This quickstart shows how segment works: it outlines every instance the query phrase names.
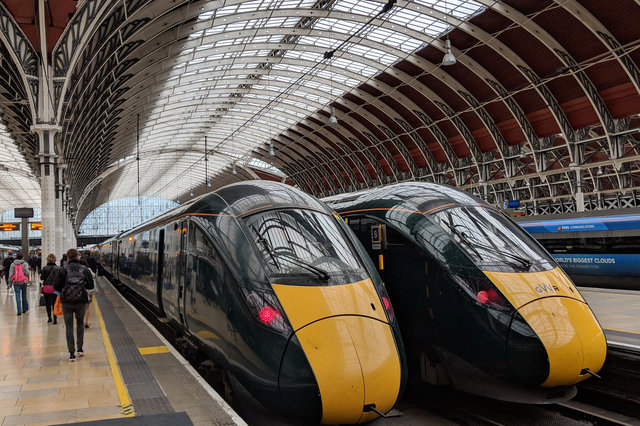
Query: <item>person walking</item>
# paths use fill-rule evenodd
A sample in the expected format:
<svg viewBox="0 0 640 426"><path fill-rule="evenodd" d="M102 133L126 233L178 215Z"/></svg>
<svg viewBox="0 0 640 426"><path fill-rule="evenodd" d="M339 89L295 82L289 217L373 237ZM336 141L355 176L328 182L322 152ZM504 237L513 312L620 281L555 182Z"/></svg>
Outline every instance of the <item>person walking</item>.
<svg viewBox="0 0 640 426"><path fill-rule="evenodd" d="M56 258L54 254L49 254L46 259L47 263L40 273L40 278L43 282L42 291L44 297L46 310L48 317L47 323L57 324L57 316L53 315L52 319L52 312L57 296L56 297L54 286L61 268L56 263Z"/></svg>
<svg viewBox="0 0 640 426"><path fill-rule="evenodd" d="M10 278L9 272L11 266L15 259L13 257L10 252L7 257L4 259L3 264L3 268L5 277L5 281L7 289L8 291L11 287Z"/></svg>
<svg viewBox="0 0 640 426"><path fill-rule="evenodd" d="M19 251L16 256L16 260L11 264L9 274L15 293L17 308L17 316L27 312L29 308L27 298L27 287L29 280L29 273L30 275L28 264L23 258L23 254Z"/></svg>
<svg viewBox="0 0 640 426"><path fill-rule="evenodd" d="M37 258L35 254L32 255L32 256L28 258L28 263L30 271L30 284L38 280L37 270Z"/></svg>
<svg viewBox="0 0 640 426"><path fill-rule="evenodd" d="M94 282L90 271L88 267L80 263L78 250L72 248L67 251L67 256L68 262L61 270L54 286L55 291L60 292L64 322L65 321L67 346L70 355L69 360L73 363L76 359L76 351L79 358L84 355L83 345L84 333L84 315L88 298L87 290L94 289ZM73 330L74 316L76 321L77 342L74 342L74 334Z"/></svg>
<svg viewBox="0 0 640 426"><path fill-rule="evenodd" d="M61 259L60 262L60 266L63 267L67 264L68 260L67 253L63 254Z"/></svg>
<svg viewBox="0 0 640 426"><path fill-rule="evenodd" d="M91 271L95 281L98 265L97 261L90 251L84 253L86 254L85 260L87 265ZM89 329L90 325L89 323L90 313L90 308L93 297L93 291L88 293L89 302L86 306L84 321L84 327ZM97 290L97 287L94 287L94 290Z"/></svg>

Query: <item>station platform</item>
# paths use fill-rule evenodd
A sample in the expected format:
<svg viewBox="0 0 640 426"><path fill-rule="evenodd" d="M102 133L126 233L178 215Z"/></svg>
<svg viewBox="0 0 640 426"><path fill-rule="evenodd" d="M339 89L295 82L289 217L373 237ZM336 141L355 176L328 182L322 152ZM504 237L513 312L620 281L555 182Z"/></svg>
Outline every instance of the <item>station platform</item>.
<svg viewBox="0 0 640 426"><path fill-rule="evenodd" d="M59 317L56 325L48 324L45 307L38 307L39 291L37 283L28 288L29 311L17 317L15 297L2 282L0 296L0 426L66 424L67 423L118 425L241 425L246 424L141 315L103 278L98 278L99 292L91 303L90 327L85 329L84 346L85 355L71 364L67 350L63 320Z"/></svg>
<svg viewBox="0 0 640 426"><path fill-rule="evenodd" d="M579 287L579 290L592 309L605 332L608 347L640 352L640 291L583 287Z"/></svg>

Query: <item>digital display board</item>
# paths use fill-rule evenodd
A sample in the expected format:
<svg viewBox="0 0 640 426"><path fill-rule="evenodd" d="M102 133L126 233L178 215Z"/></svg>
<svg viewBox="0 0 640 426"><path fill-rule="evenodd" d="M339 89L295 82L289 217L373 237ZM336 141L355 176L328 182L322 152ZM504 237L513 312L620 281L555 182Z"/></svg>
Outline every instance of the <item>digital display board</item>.
<svg viewBox="0 0 640 426"><path fill-rule="evenodd" d="M20 229L20 224L18 223L0 223L0 231L19 231Z"/></svg>
<svg viewBox="0 0 640 426"><path fill-rule="evenodd" d="M33 222L31 223L30 224L30 229L33 230L42 230L42 223L40 222Z"/></svg>
<svg viewBox="0 0 640 426"><path fill-rule="evenodd" d="M33 208L15 208L14 211L14 216L17 218L29 218L34 217L34 212Z"/></svg>

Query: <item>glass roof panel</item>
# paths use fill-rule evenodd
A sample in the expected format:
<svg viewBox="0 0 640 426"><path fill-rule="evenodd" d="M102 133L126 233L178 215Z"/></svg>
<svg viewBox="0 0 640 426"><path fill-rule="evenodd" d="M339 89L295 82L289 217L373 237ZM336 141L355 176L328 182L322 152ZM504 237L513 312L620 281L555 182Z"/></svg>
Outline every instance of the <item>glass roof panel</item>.
<svg viewBox="0 0 640 426"><path fill-rule="evenodd" d="M147 153L162 149L162 154L146 156L146 172L140 179L145 191L160 192L163 185L174 188L156 195L169 199L185 192L194 179L204 179L204 172L198 164L202 162L205 136L212 151L207 173L213 175L238 160L253 167L268 169L274 167L252 158L252 152L282 131L299 122L350 90L378 74L424 45L424 40L414 38L416 31L435 38L448 29L448 25L438 20L438 14L428 13L434 9L463 19L483 9L477 2L452 0L445 2L430 0L416 0L406 5L397 5L371 25L360 31L362 25L382 8L384 2L338 0L328 3L329 14L304 13L323 6L315 0L241 0L199 15L197 28L184 43L184 49L170 59L178 62L144 94L152 100L141 112L140 151ZM136 167L127 162L118 185L122 193L113 197L131 195L130 177ZM330 63L323 59L323 53L339 47ZM180 180L191 166L188 180L175 183L172 179ZM342 46L342 42L357 31L358 35Z"/></svg>
<svg viewBox="0 0 640 426"><path fill-rule="evenodd" d="M4 211L18 207L39 207L41 203L41 196L40 185L37 178L31 176L32 171L19 151L15 143L4 124L0 124L0 211Z"/></svg>

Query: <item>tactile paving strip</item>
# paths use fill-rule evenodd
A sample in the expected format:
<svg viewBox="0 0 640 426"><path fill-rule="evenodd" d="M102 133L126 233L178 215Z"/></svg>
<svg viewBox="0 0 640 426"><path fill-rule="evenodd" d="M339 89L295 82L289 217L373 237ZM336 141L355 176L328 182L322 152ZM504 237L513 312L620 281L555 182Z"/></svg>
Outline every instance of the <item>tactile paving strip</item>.
<svg viewBox="0 0 640 426"><path fill-rule="evenodd" d="M169 413L173 414L174 410L165 395L139 351L136 345L118 316L112 303L101 291L96 295L114 351L124 381L126 385L135 411L137 415L143 415Z"/></svg>

